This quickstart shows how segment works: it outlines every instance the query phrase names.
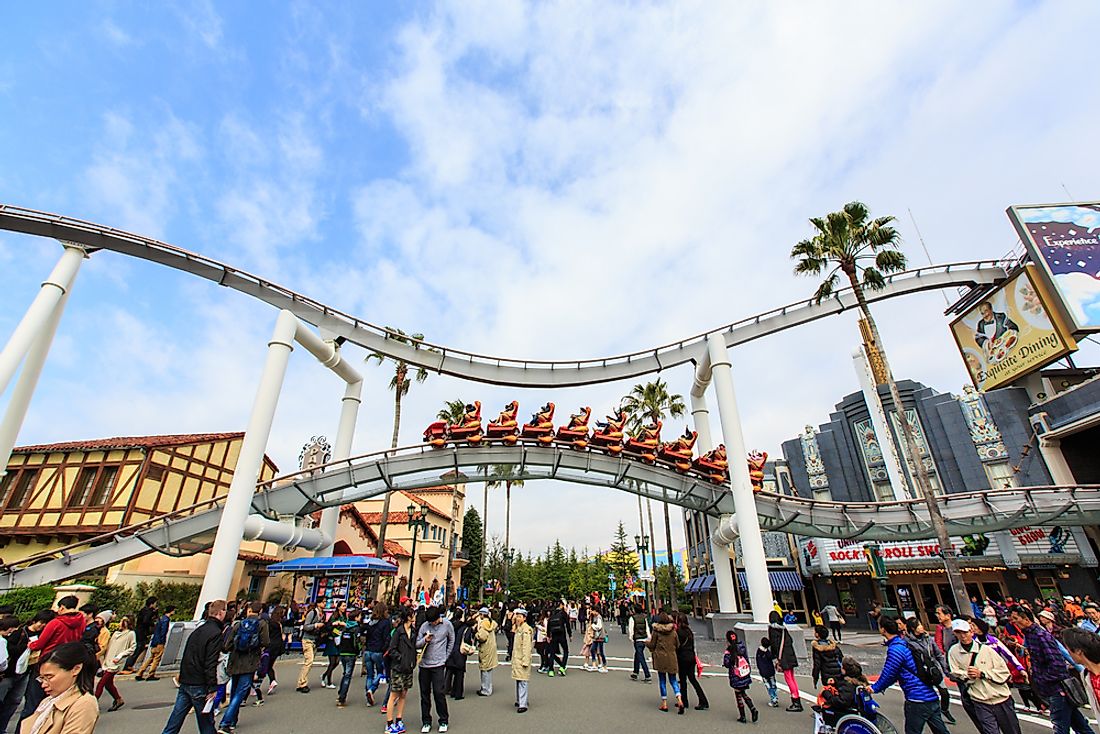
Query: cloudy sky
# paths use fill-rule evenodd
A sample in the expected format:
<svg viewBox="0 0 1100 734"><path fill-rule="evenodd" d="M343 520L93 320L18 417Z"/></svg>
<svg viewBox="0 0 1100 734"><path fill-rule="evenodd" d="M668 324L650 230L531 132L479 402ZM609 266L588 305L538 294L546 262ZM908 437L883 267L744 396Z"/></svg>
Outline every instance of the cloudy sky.
<svg viewBox="0 0 1100 734"><path fill-rule="evenodd" d="M65 11L26 3L7 12L0 60L0 201L75 216L150 235L246 269L376 323L424 333L433 341L482 353L525 358L588 358L651 347L809 296L817 283L791 275L790 247L810 233L806 220L859 198L877 215L895 214L913 264L997 258L1018 245L1004 211L1007 205L1095 198L1100 156L1094 142L1100 103L1089 84L1097 57L1077 32L1100 24L1100 4L1082 2L742 3L465 2L441 5L339 4L83 3ZM275 313L261 303L154 265L100 252L83 269L19 442L26 443L103 436L244 429ZM846 315L738 348L733 361L748 444L771 453L857 387L850 357L858 336L853 316ZM512 493L517 546L538 550L559 536L567 546L605 548L618 520L638 522L630 496L543 482ZM944 295L931 292L876 309L896 374L957 393L966 377L943 316ZM337 379L296 353L268 452L287 471L311 434L334 434L341 390ZM568 409L587 403L606 411L630 383L554 392L499 389L434 376L406 400L401 443L412 444L446 398L481 399L489 412L516 397L523 413L549 399ZM60 252L55 242L0 233L0 335L9 333ZM361 454L388 446L393 416L387 369L364 366L368 381L355 450ZM687 394L690 367L664 374L674 390Z"/></svg>

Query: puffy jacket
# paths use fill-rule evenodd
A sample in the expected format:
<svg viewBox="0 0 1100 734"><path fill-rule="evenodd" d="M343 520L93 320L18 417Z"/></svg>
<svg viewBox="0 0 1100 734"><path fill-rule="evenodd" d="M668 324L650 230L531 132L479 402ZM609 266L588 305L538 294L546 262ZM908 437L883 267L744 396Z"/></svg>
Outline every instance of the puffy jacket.
<svg viewBox="0 0 1100 734"><path fill-rule="evenodd" d="M209 617L205 622L195 629L188 638L184 648L179 671L179 678L181 685L203 686L208 693L215 691L218 685L217 676L217 669L223 641L223 622Z"/></svg>
<svg viewBox="0 0 1100 734"><path fill-rule="evenodd" d="M856 694L857 688L866 685L866 681L860 681L846 677L839 677L833 680L832 688L828 687L823 689L821 696L824 706L834 713L839 714L857 711Z"/></svg>
<svg viewBox="0 0 1100 734"><path fill-rule="evenodd" d="M365 650L369 652L382 653L387 649L393 628L389 618L377 620L372 617L366 621L364 630L365 640Z"/></svg>
<svg viewBox="0 0 1100 734"><path fill-rule="evenodd" d="M153 646L164 645L166 644L170 626L170 618L166 615L162 615L157 621L153 630L149 645Z"/></svg>
<svg viewBox="0 0 1100 734"><path fill-rule="evenodd" d="M797 667L797 656L792 637L784 625L777 623L769 624L768 634L770 641L772 654L780 670L789 670Z"/></svg>
<svg viewBox="0 0 1100 734"><path fill-rule="evenodd" d="M230 676L256 672L259 667L261 655L264 649L270 645L270 637L268 621L258 617L251 617L258 621L259 645L251 650L238 650L236 646L236 636L242 621L235 622L225 641L224 650L230 654L227 671Z"/></svg>
<svg viewBox="0 0 1100 734"><path fill-rule="evenodd" d="M735 651L728 648L723 655L723 667L726 667L728 671L729 683L732 688L745 690L751 686L751 665L749 673L743 676L737 674L737 664L739 658L744 658L748 663L747 650L745 644L738 639Z"/></svg>
<svg viewBox="0 0 1100 734"><path fill-rule="evenodd" d="M776 677L776 670L771 650L762 647L757 649L755 654L757 671L765 680Z"/></svg>
<svg viewBox="0 0 1100 734"><path fill-rule="evenodd" d="M843 673L841 664L842 660L842 653L838 645L830 640L815 640L812 644L812 675L815 685L819 679L822 684L826 684L832 679L840 680Z"/></svg>
<svg viewBox="0 0 1100 734"><path fill-rule="evenodd" d="M652 653L652 666L657 672L677 674L679 669L677 659L677 638L674 624L670 623L665 624L655 623L652 628L652 634L648 645Z"/></svg>
<svg viewBox="0 0 1100 734"><path fill-rule="evenodd" d="M926 684L917 676L914 658L905 639L900 636L895 636L886 643L887 653L881 674L871 687L874 693L880 693L896 682L900 684L907 701L923 702L938 701L939 696L936 690Z"/></svg>

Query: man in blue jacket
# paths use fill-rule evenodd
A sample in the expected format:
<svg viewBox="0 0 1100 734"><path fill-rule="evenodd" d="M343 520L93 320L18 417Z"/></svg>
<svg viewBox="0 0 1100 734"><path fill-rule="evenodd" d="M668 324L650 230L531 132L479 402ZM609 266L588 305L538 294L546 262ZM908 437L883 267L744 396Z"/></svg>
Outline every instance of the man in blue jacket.
<svg viewBox="0 0 1100 734"><path fill-rule="evenodd" d="M921 734L926 723L934 734L950 734L941 716L939 693L935 689L922 681L917 675L916 664L906 641L900 634L900 628L897 620L882 615L879 620L879 630L886 641L887 653L882 672L871 688L874 694L880 693L895 683L899 683L905 697L904 712L904 734Z"/></svg>
<svg viewBox="0 0 1100 734"><path fill-rule="evenodd" d="M175 606L167 606L164 612L157 620L153 629L149 644L150 653L134 679L140 681L154 681L158 680L156 673L163 656L171 623L171 618L175 611Z"/></svg>

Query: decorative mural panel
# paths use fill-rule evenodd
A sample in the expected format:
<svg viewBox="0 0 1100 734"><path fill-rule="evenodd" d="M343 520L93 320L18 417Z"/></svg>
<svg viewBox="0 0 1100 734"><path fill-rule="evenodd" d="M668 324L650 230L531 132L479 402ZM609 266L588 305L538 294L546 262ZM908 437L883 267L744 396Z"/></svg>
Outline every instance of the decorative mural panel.
<svg viewBox="0 0 1100 734"><path fill-rule="evenodd" d="M807 425L800 439L802 451L806 466L806 470L809 477L811 489L823 489L828 487L828 479L817 442L816 433L813 426Z"/></svg>
<svg viewBox="0 0 1100 734"><path fill-rule="evenodd" d="M936 470L929 453L928 446L921 424L914 409L905 409L906 419L912 429L917 447L923 464L930 473L935 474ZM891 426L895 433L900 450L911 468L915 466L908 454L901 425L899 421L897 412L890 412Z"/></svg>
<svg viewBox="0 0 1100 734"><path fill-rule="evenodd" d="M982 395L971 384L963 387L963 394L959 401L970 432L970 436L981 462L991 462L1006 459L1008 455L1001 433L989 413Z"/></svg>

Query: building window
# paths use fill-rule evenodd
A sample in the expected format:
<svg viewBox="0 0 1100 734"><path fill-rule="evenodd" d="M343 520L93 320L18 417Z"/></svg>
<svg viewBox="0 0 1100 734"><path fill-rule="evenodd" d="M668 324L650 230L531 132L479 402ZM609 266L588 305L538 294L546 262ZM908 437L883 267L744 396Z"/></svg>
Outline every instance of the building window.
<svg viewBox="0 0 1100 734"><path fill-rule="evenodd" d="M84 505L88 498L94 485L97 472L97 467L86 467L81 469L69 497L68 506L73 507L79 507Z"/></svg>
<svg viewBox="0 0 1100 734"><path fill-rule="evenodd" d="M1003 489L1017 486L1016 475L1010 462L1004 461L991 463L984 464L984 468L990 483L991 489Z"/></svg>
<svg viewBox="0 0 1100 734"><path fill-rule="evenodd" d="M16 509L21 507L26 500L31 488L33 487L37 479L39 473L39 469L24 469L18 473L17 478L9 485L14 487L8 497L6 507L9 509Z"/></svg>
<svg viewBox="0 0 1100 734"><path fill-rule="evenodd" d="M111 497L111 493L114 487L119 470L119 466L105 466L101 468L95 483L91 498L88 505L92 507L101 507L107 505Z"/></svg>
<svg viewBox="0 0 1100 734"><path fill-rule="evenodd" d="M81 469L68 502L68 507L104 507L108 502L119 471L119 466L103 466L101 467L86 467Z"/></svg>
<svg viewBox="0 0 1100 734"><path fill-rule="evenodd" d="M158 482L163 480L165 472L165 467L155 464L150 464L146 473L146 477L149 481Z"/></svg>
<svg viewBox="0 0 1100 734"><path fill-rule="evenodd" d="M10 469L0 480L0 506L2 506L7 498L18 472Z"/></svg>

